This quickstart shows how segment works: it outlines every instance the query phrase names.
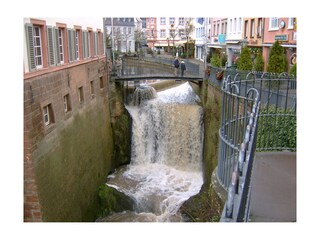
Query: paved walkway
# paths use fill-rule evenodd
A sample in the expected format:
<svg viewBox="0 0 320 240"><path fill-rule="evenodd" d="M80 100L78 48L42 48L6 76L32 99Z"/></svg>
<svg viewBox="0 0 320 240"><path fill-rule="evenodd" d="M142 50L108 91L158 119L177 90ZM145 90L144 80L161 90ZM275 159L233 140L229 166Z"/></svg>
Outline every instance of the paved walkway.
<svg viewBox="0 0 320 240"><path fill-rule="evenodd" d="M279 152L270 153L256 153L255 164L252 179L251 207L250 218L252 222L296 222L296 153L286 152L279 153Z"/></svg>

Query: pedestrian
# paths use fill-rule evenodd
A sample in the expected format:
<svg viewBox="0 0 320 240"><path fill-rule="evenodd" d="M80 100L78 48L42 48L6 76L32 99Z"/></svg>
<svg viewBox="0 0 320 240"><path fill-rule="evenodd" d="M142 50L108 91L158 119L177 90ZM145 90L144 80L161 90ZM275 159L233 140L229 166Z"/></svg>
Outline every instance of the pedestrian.
<svg viewBox="0 0 320 240"><path fill-rule="evenodd" d="M183 61L181 61L181 77L185 76L184 75L184 71L186 70L185 62Z"/></svg>
<svg viewBox="0 0 320 240"><path fill-rule="evenodd" d="M178 58L176 57L173 63L174 67L174 72L175 76L178 76L178 69L180 64Z"/></svg>

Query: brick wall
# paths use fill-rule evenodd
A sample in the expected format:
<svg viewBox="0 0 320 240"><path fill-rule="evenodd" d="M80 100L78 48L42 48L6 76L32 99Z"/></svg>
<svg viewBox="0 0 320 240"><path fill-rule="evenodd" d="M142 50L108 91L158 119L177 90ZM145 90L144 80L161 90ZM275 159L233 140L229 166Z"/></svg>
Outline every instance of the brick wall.
<svg viewBox="0 0 320 240"><path fill-rule="evenodd" d="M93 216L87 209L92 209L91 203L95 204L96 198L93 187L103 181L110 167L111 155L108 151L112 152L112 135L109 120L108 97L108 76L105 61L97 59L93 61L89 61L59 69L25 75L24 80L24 221L91 221ZM78 184L82 178L90 178L88 174L94 175L92 181L88 180L89 184L86 196L73 196L82 189ZM53 116L52 121L46 126L45 121L45 107L50 105L49 116ZM67 94L69 98L70 109L66 112L64 106L64 98ZM79 102L79 88L82 88L83 101ZM64 191L63 186L70 186L69 190L62 195ZM84 169L90 168L94 164L87 174ZM103 144L107 145L107 150L103 149ZM77 207L76 199L81 203ZM81 129L76 129L77 123ZM74 173L71 178L70 172ZM64 149L65 145L69 149Z"/></svg>

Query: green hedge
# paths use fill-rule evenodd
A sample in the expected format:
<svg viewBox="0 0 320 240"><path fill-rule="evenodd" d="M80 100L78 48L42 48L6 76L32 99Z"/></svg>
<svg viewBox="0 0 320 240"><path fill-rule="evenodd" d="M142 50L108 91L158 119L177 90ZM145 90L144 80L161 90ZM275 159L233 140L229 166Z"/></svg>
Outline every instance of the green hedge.
<svg viewBox="0 0 320 240"><path fill-rule="evenodd" d="M284 150L286 149L296 151L296 114L295 110L279 108L277 109L273 106L269 106L269 108L261 107L260 112L257 141L257 145L256 146L257 150L262 151Z"/></svg>

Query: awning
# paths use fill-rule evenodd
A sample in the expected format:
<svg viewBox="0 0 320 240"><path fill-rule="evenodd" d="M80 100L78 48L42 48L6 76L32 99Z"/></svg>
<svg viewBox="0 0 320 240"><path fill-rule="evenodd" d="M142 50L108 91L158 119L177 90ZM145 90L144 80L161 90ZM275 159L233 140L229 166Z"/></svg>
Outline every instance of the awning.
<svg viewBox="0 0 320 240"><path fill-rule="evenodd" d="M168 43L155 43L154 46L162 47L163 46L168 46ZM169 45L172 46L172 43Z"/></svg>
<svg viewBox="0 0 320 240"><path fill-rule="evenodd" d="M226 44L237 44L241 41L228 41L227 39Z"/></svg>
<svg viewBox="0 0 320 240"><path fill-rule="evenodd" d="M221 45L211 44L206 45L210 48L217 48L222 49L220 48L225 48L225 45Z"/></svg>
<svg viewBox="0 0 320 240"><path fill-rule="evenodd" d="M282 44L281 43L279 44L283 47L291 48L289 47L293 48L296 48L296 44ZM271 47L274 45L270 43L265 43L261 45L264 47Z"/></svg>
<svg viewBox="0 0 320 240"><path fill-rule="evenodd" d="M181 40L176 42L175 41L175 45L183 45L188 42L185 40Z"/></svg>

